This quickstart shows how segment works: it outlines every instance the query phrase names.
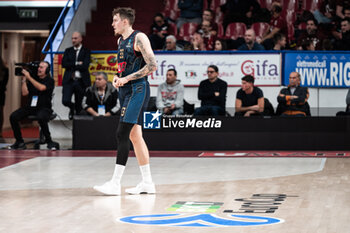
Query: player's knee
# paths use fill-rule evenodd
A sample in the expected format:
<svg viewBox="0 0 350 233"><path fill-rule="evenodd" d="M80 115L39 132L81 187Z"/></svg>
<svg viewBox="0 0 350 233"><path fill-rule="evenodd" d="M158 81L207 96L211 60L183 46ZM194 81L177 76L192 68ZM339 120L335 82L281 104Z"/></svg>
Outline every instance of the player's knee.
<svg viewBox="0 0 350 233"><path fill-rule="evenodd" d="M127 139L127 135L124 135L126 134L121 131L122 130L117 130L117 132L116 137L118 142L120 142L124 140L125 140L126 137Z"/></svg>
<svg viewBox="0 0 350 233"><path fill-rule="evenodd" d="M120 142L126 141L129 140L129 137L132 126L132 124L128 124L128 123L121 122L119 126L118 125L117 134L117 141Z"/></svg>
<svg viewBox="0 0 350 233"><path fill-rule="evenodd" d="M136 134L131 132L129 137L130 141L134 142L133 143L137 141L137 135Z"/></svg>
<svg viewBox="0 0 350 233"><path fill-rule="evenodd" d="M142 141L142 131L137 130L133 130L133 132L132 130L129 137L130 141L133 141L131 142L136 143L140 141L141 139Z"/></svg>

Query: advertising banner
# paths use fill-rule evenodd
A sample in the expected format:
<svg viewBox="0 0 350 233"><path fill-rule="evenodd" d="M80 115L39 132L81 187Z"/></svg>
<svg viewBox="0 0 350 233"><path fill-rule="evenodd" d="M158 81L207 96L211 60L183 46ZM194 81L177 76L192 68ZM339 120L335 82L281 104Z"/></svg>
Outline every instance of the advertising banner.
<svg viewBox="0 0 350 233"><path fill-rule="evenodd" d="M210 65L216 65L219 69L219 77L227 82L231 86L241 86L241 78L246 75L253 75L255 78L255 85L266 86L277 86L281 85L281 58L280 54L155 54L156 57L158 68L148 79L151 85L158 85L166 81L166 70L173 68L177 70L177 78L180 79L182 84L186 86L198 86L201 81L207 78L207 67Z"/></svg>
<svg viewBox="0 0 350 233"><path fill-rule="evenodd" d="M105 72L108 76L108 80L112 82L114 76L117 72L117 65L116 54L91 54L91 62L89 68L90 75L91 77L91 81L94 82L95 78L96 72ZM55 56L55 58L54 65L56 85L60 86L62 85L62 81L64 74L65 69L62 66L62 62L63 54L59 54Z"/></svg>
<svg viewBox="0 0 350 233"><path fill-rule="evenodd" d="M166 74L167 70L173 68L177 70L177 76L185 86L198 86L201 81L207 78L207 67L210 65L216 65L219 69L219 77L227 82L229 86L240 86L242 77L246 75L253 75L255 78L255 85L262 86L281 86L281 54L155 54L157 62L157 70L148 77L150 84L157 86L166 81ZM96 72L100 71L107 73L109 81L113 81L113 76L117 73L116 54L91 54L91 61L89 69L92 82L94 82ZM59 72L58 83L61 86L61 81L64 74L64 70ZM58 55L58 66L61 70L62 55Z"/></svg>
<svg viewBox="0 0 350 233"><path fill-rule="evenodd" d="M311 87L350 87L350 53L285 53L285 62L283 82L284 86L289 84L289 74L293 71L300 73L301 77L301 85Z"/></svg>

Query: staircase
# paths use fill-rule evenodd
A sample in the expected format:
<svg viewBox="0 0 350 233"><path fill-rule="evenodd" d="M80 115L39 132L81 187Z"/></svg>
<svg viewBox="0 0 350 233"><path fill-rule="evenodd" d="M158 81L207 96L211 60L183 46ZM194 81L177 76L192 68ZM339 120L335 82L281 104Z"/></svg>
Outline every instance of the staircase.
<svg viewBox="0 0 350 233"><path fill-rule="evenodd" d="M150 0L144 1L136 0L132 1L122 0L97 0L97 9L92 12L91 22L86 24L86 34L84 38L84 46L85 46L92 50L116 50L116 38L114 35L113 29L111 25L112 23L112 12L114 8L121 7L130 7L136 10L136 19L133 28L142 31L148 35L150 30L151 25L153 20L153 16L158 12L162 11L164 7L164 4L162 0Z"/></svg>

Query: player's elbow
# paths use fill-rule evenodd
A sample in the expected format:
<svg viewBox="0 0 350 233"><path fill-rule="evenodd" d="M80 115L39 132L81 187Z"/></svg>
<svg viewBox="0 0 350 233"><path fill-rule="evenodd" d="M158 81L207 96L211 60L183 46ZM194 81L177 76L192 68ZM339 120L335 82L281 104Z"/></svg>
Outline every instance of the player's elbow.
<svg viewBox="0 0 350 233"><path fill-rule="evenodd" d="M157 70L157 63L155 62L153 62L149 64L149 69L152 73L153 72Z"/></svg>

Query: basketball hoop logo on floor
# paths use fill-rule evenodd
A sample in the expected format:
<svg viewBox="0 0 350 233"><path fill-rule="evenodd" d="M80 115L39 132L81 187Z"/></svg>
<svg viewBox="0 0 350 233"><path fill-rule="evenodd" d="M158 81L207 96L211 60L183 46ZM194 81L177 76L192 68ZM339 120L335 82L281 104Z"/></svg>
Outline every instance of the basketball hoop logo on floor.
<svg viewBox="0 0 350 233"><path fill-rule="evenodd" d="M138 215L134 216L122 217L117 220L127 223L144 225L182 227L228 227L251 226L268 225L280 223L284 222L284 220L276 218L268 217L245 215L236 215L228 214L227 217L220 217L214 214L197 214L193 215L183 214L156 214L152 215Z"/></svg>
<svg viewBox="0 0 350 233"><path fill-rule="evenodd" d="M158 109L156 112L144 112L144 121L143 128L146 129L160 129L161 127L161 117L159 117L163 114L161 114Z"/></svg>

